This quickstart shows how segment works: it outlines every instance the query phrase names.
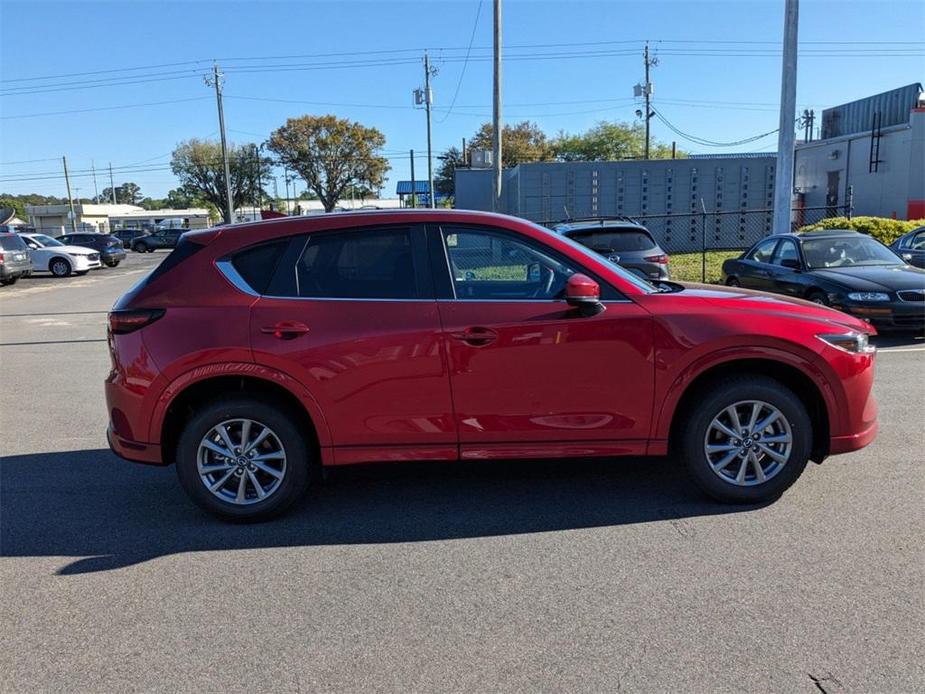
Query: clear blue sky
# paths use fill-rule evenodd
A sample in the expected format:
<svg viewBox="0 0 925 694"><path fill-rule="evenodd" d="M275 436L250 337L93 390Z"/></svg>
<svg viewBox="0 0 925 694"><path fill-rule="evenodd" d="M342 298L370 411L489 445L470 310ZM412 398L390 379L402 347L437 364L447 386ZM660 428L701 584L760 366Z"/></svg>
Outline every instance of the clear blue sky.
<svg viewBox="0 0 925 694"><path fill-rule="evenodd" d="M177 184L167 168L170 150L184 138L217 136L215 101L202 79L216 58L226 70L226 121L229 137L236 142L261 142L290 116L331 113L382 129L392 166L384 193L392 196L396 180L409 178L406 150L426 151L424 112L411 108L412 90L423 82L420 54L427 47L439 72L433 83L436 108L448 109L460 76L479 4L478 0L398 2L67 2L0 2L0 192L65 195L56 158L66 153L80 197L93 196L93 180L81 173L95 167L138 165L135 173L116 173L116 182L135 180L145 195L160 197ZM504 0L504 41L507 57L504 78L505 121L533 120L549 133L583 130L603 119L632 121L636 107L631 86L642 79L642 42L648 38L660 61L652 74L657 108L682 131L716 141L733 141L777 128L783 0L601 2ZM922 38L925 27L925 2L868 2L803 0L801 4L798 105L815 110L925 79ZM435 112L434 153L471 136L491 114L491 0L483 1L469 60L453 112ZM688 144L653 119L654 136L695 152L727 151ZM49 115L43 113L187 100L132 108ZM777 145L773 136L740 149L770 151ZM417 176L425 176L426 160L416 161ZM68 75L136 67L140 70ZM108 185L108 175L99 176L99 189Z"/></svg>

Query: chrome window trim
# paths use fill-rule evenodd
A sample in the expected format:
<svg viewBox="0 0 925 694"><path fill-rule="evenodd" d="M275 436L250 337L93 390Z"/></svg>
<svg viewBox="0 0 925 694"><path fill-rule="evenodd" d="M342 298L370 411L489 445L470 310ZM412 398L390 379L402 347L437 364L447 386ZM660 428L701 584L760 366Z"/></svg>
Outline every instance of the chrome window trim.
<svg viewBox="0 0 925 694"><path fill-rule="evenodd" d="M233 265L230 259L226 258L215 261L215 265L222 275L236 288L246 294L252 296L257 297L262 296L251 288Z"/></svg>

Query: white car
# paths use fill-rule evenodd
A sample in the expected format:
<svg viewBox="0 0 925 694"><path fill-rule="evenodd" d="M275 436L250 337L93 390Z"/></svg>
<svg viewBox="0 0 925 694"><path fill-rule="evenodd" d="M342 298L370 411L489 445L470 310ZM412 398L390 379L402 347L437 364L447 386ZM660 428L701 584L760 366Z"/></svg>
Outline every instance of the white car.
<svg viewBox="0 0 925 694"><path fill-rule="evenodd" d="M35 233L24 233L20 235L31 250L32 266L33 271L47 271L58 277L65 277L72 274L83 275L91 269L101 267L100 254L95 249L84 247L66 245L47 235Z"/></svg>

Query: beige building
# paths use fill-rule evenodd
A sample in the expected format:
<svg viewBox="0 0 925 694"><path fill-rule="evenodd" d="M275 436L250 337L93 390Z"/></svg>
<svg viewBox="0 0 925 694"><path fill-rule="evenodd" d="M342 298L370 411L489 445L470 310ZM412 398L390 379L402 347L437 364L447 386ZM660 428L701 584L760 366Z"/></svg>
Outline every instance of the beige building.
<svg viewBox="0 0 925 694"><path fill-rule="evenodd" d="M208 228L212 223L209 216L209 211L203 208L146 210L138 206L125 204L74 204L74 224L79 231L106 232L124 228L147 228L165 222L192 229ZM30 225L43 232L53 236L71 232L70 210L67 204L60 205L49 205L27 206L26 210Z"/></svg>

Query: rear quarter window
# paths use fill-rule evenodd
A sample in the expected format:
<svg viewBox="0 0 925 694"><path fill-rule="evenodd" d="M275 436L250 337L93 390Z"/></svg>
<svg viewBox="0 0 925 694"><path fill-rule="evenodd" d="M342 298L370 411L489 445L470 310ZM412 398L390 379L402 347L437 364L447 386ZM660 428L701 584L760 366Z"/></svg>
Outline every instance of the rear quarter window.
<svg viewBox="0 0 925 694"><path fill-rule="evenodd" d="M274 274L280 259L291 241L287 238L254 246L238 252L232 257L231 262L235 269L250 288L259 294L264 294Z"/></svg>

